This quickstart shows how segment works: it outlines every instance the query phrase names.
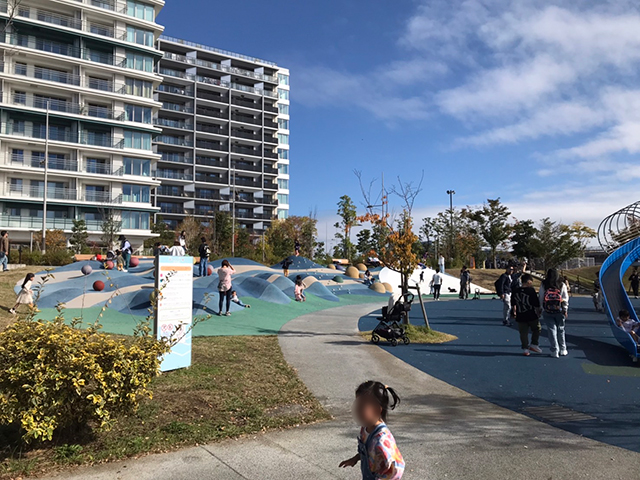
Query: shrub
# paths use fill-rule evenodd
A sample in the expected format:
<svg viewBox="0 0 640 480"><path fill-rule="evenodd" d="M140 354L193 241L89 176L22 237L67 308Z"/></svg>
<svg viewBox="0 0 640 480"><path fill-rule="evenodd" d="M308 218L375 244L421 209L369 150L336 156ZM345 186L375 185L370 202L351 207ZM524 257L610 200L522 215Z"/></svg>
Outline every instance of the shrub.
<svg viewBox="0 0 640 480"><path fill-rule="evenodd" d="M158 374L160 362L158 357L168 351L168 346L147 335L140 335L133 338L119 338L101 333L94 328L82 330L66 325L61 316L52 322L19 320L0 333L0 423L20 425L24 432L23 441L50 440L57 434L78 432L81 428L94 427L107 430L114 424L116 415L134 413L143 397L151 397L150 382Z"/></svg>
<svg viewBox="0 0 640 480"><path fill-rule="evenodd" d="M49 266L62 266L67 265L73 262L73 253L66 249L64 250L60 250L48 251L43 255L41 259L42 264Z"/></svg>

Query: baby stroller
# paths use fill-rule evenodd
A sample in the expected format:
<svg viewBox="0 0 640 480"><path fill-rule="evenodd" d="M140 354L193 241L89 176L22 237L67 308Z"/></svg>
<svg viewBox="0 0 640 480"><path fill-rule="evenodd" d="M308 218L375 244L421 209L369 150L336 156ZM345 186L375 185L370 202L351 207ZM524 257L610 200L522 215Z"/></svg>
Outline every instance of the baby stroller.
<svg viewBox="0 0 640 480"><path fill-rule="evenodd" d="M410 293L406 293L400 297L393 307L390 313L387 307L382 307L382 317L378 317L379 323L373 331L371 340L374 344L378 344L381 338L387 339L392 346L397 346L400 338L406 346L410 343L410 339L406 334L404 327L400 324L403 314L410 311L414 295Z"/></svg>

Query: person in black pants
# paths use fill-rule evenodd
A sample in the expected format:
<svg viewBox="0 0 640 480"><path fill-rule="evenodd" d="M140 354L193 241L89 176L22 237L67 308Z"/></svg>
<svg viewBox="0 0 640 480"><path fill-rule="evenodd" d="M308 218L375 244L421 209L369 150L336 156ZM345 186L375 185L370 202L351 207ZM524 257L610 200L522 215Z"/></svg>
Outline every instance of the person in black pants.
<svg viewBox="0 0 640 480"><path fill-rule="evenodd" d="M633 272L630 276L629 279L631 287L632 290L635 298L638 298L639 294L640 282L640 276L638 273L637 267L636 267Z"/></svg>

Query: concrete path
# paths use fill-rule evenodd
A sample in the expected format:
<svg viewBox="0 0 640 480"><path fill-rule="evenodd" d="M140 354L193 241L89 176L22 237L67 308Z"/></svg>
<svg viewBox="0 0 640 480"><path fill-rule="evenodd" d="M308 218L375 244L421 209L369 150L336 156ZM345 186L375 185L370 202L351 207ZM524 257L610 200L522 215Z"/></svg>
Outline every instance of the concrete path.
<svg viewBox="0 0 640 480"><path fill-rule="evenodd" d="M640 455L567 433L484 401L436 379L406 364L379 348L365 342L356 335L357 319L371 311L371 306L348 306L309 314L289 322L282 330L280 341L285 357L298 370L300 377L336 418L331 422L174 452L63 473L57 477L71 480L224 479L278 480L293 479L360 478L357 469L337 470L338 463L355 452L357 427L351 419L350 410L355 387L362 381L374 378L397 388L403 402L398 411L391 414L389 423L407 463L406 479L459 479L528 480L532 478L547 480L597 479L626 480L638 478Z"/></svg>

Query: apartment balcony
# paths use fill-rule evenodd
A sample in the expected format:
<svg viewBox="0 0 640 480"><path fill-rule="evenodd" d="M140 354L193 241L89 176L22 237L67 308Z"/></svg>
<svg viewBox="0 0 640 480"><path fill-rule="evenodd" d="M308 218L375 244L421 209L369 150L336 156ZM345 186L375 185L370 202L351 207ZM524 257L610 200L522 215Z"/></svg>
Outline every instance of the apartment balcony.
<svg viewBox="0 0 640 480"><path fill-rule="evenodd" d="M184 121L174 120L163 118L153 118L153 124L157 126L165 127L184 130L193 130L193 124Z"/></svg>
<svg viewBox="0 0 640 480"><path fill-rule="evenodd" d="M243 76L263 81L274 83L278 83L278 82L276 77L263 74L244 69L233 67L182 55L166 52L165 51L163 58L174 61L202 67L240 76Z"/></svg>
<svg viewBox="0 0 640 480"><path fill-rule="evenodd" d="M8 229L15 229L38 230L42 229L42 218L18 216L0 216L0 227ZM71 231L74 225L73 219L59 218L48 218L46 221L46 228L50 230L56 230ZM102 232L102 222L91 220L85 220L88 232Z"/></svg>
<svg viewBox="0 0 640 480"><path fill-rule="evenodd" d="M34 199L38 199L42 200L44 197L44 186L34 186L6 183L4 190L4 196L19 198ZM67 188L47 188L47 199L55 200L77 201L77 192L75 189Z"/></svg>
<svg viewBox="0 0 640 480"><path fill-rule="evenodd" d="M173 86L172 85L160 84L156 89L157 92L172 94L191 97L193 93L192 89L188 88Z"/></svg>
<svg viewBox="0 0 640 480"><path fill-rule="evenodd" d="M165 135L160 135L154 140L156 143L160 143L164 144L185 147L193 147L193 141L187 139L183 137L177 137Z"/></svg>
<svg viewBox="0 0 640 480"><path fill-rule="evenodd" d="M116 141L109 135L98 134L91 132L82 132L78 135L69 129L61 130L51 128L49 134L49 141L61 142L116 149L124 149L124 140ZM34 127L22 125L18 123L15 123L11 122L1 124L0 133L4 135L10 135L16 137L20 137L38 139L44 140L46 137L46 133L44 125Z"/></svg>
<svg viewBox="0 0 640 480"><path fill-rule="evenodd" d="M257 157L261 156L261 151L258 149L254 149L252 148L235 145L231 147L231 152L246 155L259 156Z"/></svg>
<svg viewBox="0 0 640 480"><path fill-rule="evenodd" d="M189 173L181 172L176 172L169 170L162 170L160 169L154 172L154 177L164 179L178 180L185 181L193 181L193 174Z"/></svg>
<svg viewBox="0 0 640 480"><path fill-rule="evenodd" d="M117 176L123 176L123 168L115 169L109 164L103 164L91 162L80 162L76 159L68 158L63 159L50 156L48 163L48 170L60 171ZM44 170L44 155L32 155L29 157L25 154L12 154L5 157L4 165L9 165L13 167L23 167L35 169Z"/></svg>
<svg viewBox="0 0 640 480"><path fill-rule="evenodd" d="M278 154L273 152L265 151L263 155L266 158L274 159L278 159Z"/></svg>
<svg viewBox="0 0 640 480"><path fill-rule="evenodd" d="M249 171L254 172L262 172L261 166L259 165L245 163L235 162L233 163L233 167L237 170Z"/></svg>
<svg viewBox="0 0 640 480"><path fill-rule="evenodd" d="M264 127L268 128L277 129L278 129L278 125L277 123L270 120L266 120L266 118L264 122Z"/></svg>
<svg viewBox="0 0 640 480"><path fill-rule="evenodd" d="M193 159L189 156L179 154L175 153L165 152L161 152L161 161L176 163L189 164L193 164Z"/></svg>
<svg viewBox="0 0 640 480"><path fill-rule="evenodd" d="M232 181L235 186L241 186L255 188L261 188L261 184L259 180L252 179L246 178L236 177L235 182L233 179Z"/></svg>
<svg viewBox="0 0 640 480"><path fill-rule="evenodd" d="M272 106L265 104L263 108L264 111L277 114L279 113L278 108L274 106Z"/></svg>
<svg viewBox="0 0 640 480"><path fill-rule="evenodd" d="M121 122L127 121L127 116L125 112L117 112L111 109L107 108L92 106L54 99L41 98L33 95L15 93L12 95L7 93L2 96L2 103L15 106L36 109L46 112L47 107L51 113L63 113Z"/></svg>
<svg viewBox="0 0 640 480"><path fill-rule="evenodd" d="M208 92L200 90L197 94L197 99L202 100L228 104L228 101L226 97L225 99L225 95L219 94L215 94L212 92Z"/></svg>
<svg viewBox="0 0 640 480"><path fill-rule="evenodd" d="M114 198L111 193L107 191L92 191L88 190L83 192L79 200L87 202L95 203L108 204L123 204L123 196L119 195Z"/></svg>
<svg viewBox="0 0 640 480"><path fill-rule="evenodd" d="M216 176L198 173L196 173L195 177L195 181L198 182L215 184L224 185L228 185L227 181L224 177L220 176Z"/></svg>
<svg viewBox="0 0 640 480"><path fill-rule="evenodd" d="M244 116L233 114L231 116L231 120L239 122L247 123L249 124L262 125L261 119L248 116Z"/></svg>
<svg viewBox="0 0 640 480"><path fill-rule="evenodd" d="M195 197L196 199L207 200L221 201L226 202L230 200L230 195L225 195L217 193L205 192L200 191L196 190Z"/></svg>
<svg viewBox="0 0 640 480"><path fill-rule="evenodd" d="M232 97L231 99L231 103L235 105L238 105L244 107L260 110L262 110L262 106L261 103L246 99L236 97Z"/></svg>
<svg viewBox="0 0 640 480"><path fill-rule="evenodd" d="M184 215L186 212L183 206L181 209L180 207L172 207L160 206L160 213Z"/></svg>
<svg viewBox="0 0 640 480"><path fill-rule="evenodd" d="M168 187L161 187L156 189L156 196L178 197L179 198L191 198L194 196L194 192L185 192L184 190L176 189Z"/></svg>
<svg viewBox="0 0 640 480"><path fill-rule="evenodd" d="M220 111L201 107L196 107L196 114L215 118L228 119L228 114Z"/></svg>
<svg viewBox="0 0 640 480"><path fill-rule="evenodd" d="M211 150L223 152L227 152L228 148L227 146L217 142L213 142L201 140L196 140L196 148Z"/></svg>
<svg viewBox="0 0 640 480"><path fill-rule="evenodd" d="M207 166L228 169L229 165L228 161L224 160L218 160L210 158L196 156L196 165L203 166Z"/></svg>
<svg viewBox="0 0 640 480"><path fill-rule="evenodd" d="M264 187L264 189L271 190L278 190L278 186L277 183L272 182L268 181L265 181L263 185Z"/></svg>
<svg viewBox="0 0 640 480"><path fill-rule="evenodd" d="M260 142L262 141L262 137L260 133L261 132L245 131L246 130L231 129L231 136L233 137L247 139Z"/></svg>
<svg viewBox="0 0 640 480"><path fill-rule="evenodd" d="M185 105L171 103L169 102L163 102L161 108L165 110L169 110L175 112L189 113L193 113L193 108Z"/></svg>
<svg viewBox="0 0 640 480"><path fill-rule="evenodd" d="M270 135L265 135L265 137L264 142L267 143L276 145L279 143L278 139Z"/></svg>
<svg viewBox="0 0 640 480"><path fill-rule="evenodd" d="M265 166L264 168L264 172L265 174L269 174L278 175L279 172L277 168L269 167Z"/></svg>
<svg viewBox="0 0 640 480"><path fill-rule="evenodd" d="M201 124L196 124L196 131L198 132L209 133L224 136L228 136L230 131L220 126Z"/></svg>

